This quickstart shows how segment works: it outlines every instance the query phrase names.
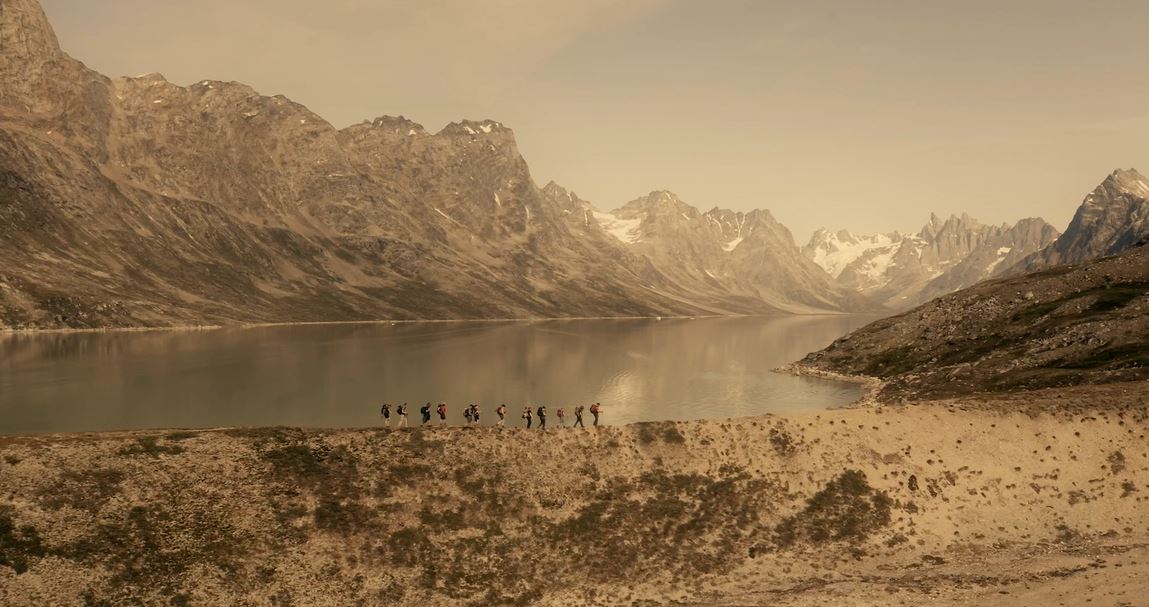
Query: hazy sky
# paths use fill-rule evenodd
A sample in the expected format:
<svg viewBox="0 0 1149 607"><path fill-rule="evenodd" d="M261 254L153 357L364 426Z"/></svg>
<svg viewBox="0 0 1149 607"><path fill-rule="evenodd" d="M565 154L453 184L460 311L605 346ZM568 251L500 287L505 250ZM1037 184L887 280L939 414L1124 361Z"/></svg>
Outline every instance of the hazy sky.
<svg viewBox="0 0 1149 607"><path fill-rule="evenodd" d="M158 71L179 85L209 79L243 81L266 94L285 93L341 127L383 114L404 115L435 131L452 120L492 118L511 126L539 185L553 179L603 208L612 208L653 189L669 189L697 207L769 208L804 242L818 225L864 232L919 228L930 213L968 213L988 223L1041 215L1062 230L1086 193L1116 167L1135 167L1149 173L1149 2L1036 0L951 2L696 0L42 0L66 51L112 77Z"/></svg>

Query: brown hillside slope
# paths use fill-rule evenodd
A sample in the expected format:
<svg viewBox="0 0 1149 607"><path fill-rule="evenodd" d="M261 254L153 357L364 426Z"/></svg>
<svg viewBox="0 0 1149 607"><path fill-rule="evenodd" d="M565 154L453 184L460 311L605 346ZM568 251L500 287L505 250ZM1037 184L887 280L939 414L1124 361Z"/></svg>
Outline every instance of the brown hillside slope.
<svg viewBox="0 0 1149 607"><path fill-rule="evenodd" d="M930 302L907 313L873 323L835 341L828 348L805 357L794 369L879 377L885 382L878 397L884 401L911 400L977 393L1149 379L1149 246L1142 245L1118 255L1073 266L1061 266L1016 278L989 281Z"/></svg>
<svg viewBox="0 0 1149 607"><path fill-rule="evenodd" d="M1145 407L1120 404L1146 397L1103 385L1056 403L1055 412L1001 412L1003 407L968 400L930 407L843 410L787 417L540 432L494 428L415 431L239 430L10 438L0 440L0 604L12 607L48 605L720 605L929 604L946 605L1119 604L1149 593L1149 512L1140 502L1149 492ZM1032 394L1029 401L1056 400L1055 395Z"/></svg>

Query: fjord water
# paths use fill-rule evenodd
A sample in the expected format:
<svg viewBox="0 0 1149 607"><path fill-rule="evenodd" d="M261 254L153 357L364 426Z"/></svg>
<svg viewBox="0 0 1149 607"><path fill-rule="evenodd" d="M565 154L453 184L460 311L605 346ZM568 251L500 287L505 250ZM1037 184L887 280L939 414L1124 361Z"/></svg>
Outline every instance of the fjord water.
<svg viewBox="0 0 1149 607"><path fill-rule="evenodd" d="M309 325L188 331L16 334L0 336L0 433L11 434L153 428L248 426L358 427L380 425L379 404L409 402L412 424L418 424L418 407L427 401L448 403L450 423L463 423L462 407L470 401L482 404L483 424L493 424L495 406L504 401L510 410L509 423L517 426L524 403L547 404L552 426L556 407L602 402L604 422L612 425L640 421L722 418L838 407L856 400L862 392L856 385L774 373L770 370L820 348L873 318L854 316L791 316L696 319Z"/></svg>

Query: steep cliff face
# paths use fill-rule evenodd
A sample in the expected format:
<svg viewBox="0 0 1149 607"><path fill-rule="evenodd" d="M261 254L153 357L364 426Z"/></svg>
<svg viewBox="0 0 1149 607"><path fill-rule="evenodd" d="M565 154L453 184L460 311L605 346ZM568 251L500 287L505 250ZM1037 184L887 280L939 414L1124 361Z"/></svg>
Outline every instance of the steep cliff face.
<svg viewBox="0 0 1149 607"><path fill-rule="evenodd" d="M0 174L0 326L32 328L394 318L433 318L693 314L703 308L648 289L603 246L573 233L562 210L536 186L508 128L493 121L454 123L434 135L406 119L385 117L339 131L302 106L280 96L266 98L245 85L205 80L183 88L157 74L109 80L62 53L38 4L29 0L0 1Z"/></svg>
<svg viewBox="0 0 1149 607"><path fill-rule="evenodd" d="M1117 169L1085 198L1064 234L1048 246L1018 262L1001 268L1000 275L1015 275L1065 264L1075 264L1124 251L1149 237L1149 180L1134 169Z"/></svg>

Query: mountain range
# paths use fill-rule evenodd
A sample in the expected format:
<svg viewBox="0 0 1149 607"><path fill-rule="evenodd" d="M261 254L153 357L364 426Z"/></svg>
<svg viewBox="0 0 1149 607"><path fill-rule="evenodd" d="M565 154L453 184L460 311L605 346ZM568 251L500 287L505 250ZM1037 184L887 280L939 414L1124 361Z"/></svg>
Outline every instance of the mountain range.
<svg viewBox="0 0 1149 607"><path fill-rule="evenodd" d="M890 309L906 308L971 285L992 276L998 268L1010 267L1052 243L1060 233L1041 218L1026 218L1012 225L984 225L964 214L943 220L933 214L921 230L911 235L896 233L858 236L844 229L834 233L820 229L803 248L803 253L832 276L839 285L865 295L872 302Z"/></svg>
<svg viewBox="0 0 1149 607"><path fill-rule="evenodd" d="M381 117L339 130L286 96L264 96L244 84L207 80L181 87L156 74L109 79L65 54L36 0L0 0L0 329L74 328L358 320L758 314L863 311L903 308L1019 266L1062 263L1124 247L1145 228L1145 180L1131 170L1106 180L1063 236L1043 221L1029 218L1013 226L983 226L965 216L931 220L918 234L865 237L820 231L804 249L768 211L699 210L667 191L654 191L607 213L555 183L537 186L509 128L497 121L458 121L434 133L403 117Z"/></svg>

